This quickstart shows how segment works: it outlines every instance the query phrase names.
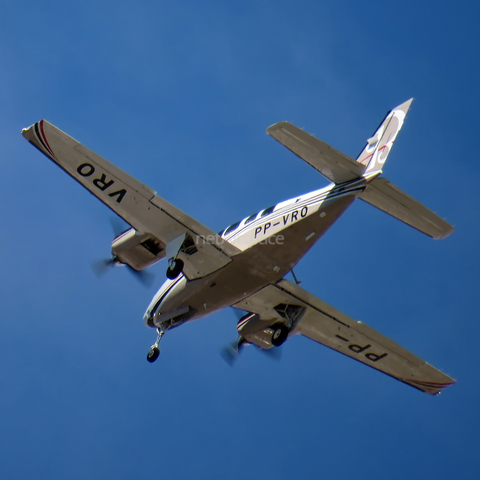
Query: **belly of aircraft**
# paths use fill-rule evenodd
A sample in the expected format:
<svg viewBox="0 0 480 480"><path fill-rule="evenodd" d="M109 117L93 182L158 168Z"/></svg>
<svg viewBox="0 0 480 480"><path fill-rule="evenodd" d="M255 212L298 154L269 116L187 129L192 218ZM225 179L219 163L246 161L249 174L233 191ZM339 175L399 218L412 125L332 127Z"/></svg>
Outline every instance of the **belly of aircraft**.
<svg viewBox="0 0 480 480"><path fill-rule="evenodd" d="M282 279L298 262L319 239L354 200L353 195L340 198L325 202L317 212L283 230L279 234L271 236L269 241L258 243L232 258L231 262L219 270L205 277L187 282L184 289L167 301L161 311L174 311L188 305L193 313L188 320L197 319L238 302L254 293L269 284L275 283Z"/></svg>

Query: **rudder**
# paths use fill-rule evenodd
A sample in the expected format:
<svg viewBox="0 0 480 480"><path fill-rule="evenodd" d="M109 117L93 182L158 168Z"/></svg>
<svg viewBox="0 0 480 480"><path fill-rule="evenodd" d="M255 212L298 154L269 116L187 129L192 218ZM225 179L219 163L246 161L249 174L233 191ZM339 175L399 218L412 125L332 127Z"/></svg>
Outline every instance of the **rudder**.
<svg viewBox="0 0 480 480"><path fill-rule="evenodd" d="M372 137L367 140L367 144L357 159L357 162L366 166L364 177L370 177L381 173L384 165L398 133L401 129L408 110L414 98L412 98L388 112L386 116Z"/></svg>

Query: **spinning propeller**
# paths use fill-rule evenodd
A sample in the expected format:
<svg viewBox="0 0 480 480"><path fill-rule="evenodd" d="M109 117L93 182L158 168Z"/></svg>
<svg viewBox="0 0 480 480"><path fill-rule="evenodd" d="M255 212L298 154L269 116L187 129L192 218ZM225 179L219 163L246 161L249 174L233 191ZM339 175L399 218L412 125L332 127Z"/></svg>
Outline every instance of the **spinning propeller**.
<svg viewBox="0 0 480 480"><path fill-rule="evenodd" d="M223 348L220 353L225 362L230 366L233 367L236 360L238 356L245 346L252 345L250 342L246 341L243 337L239 336L237 340ZM275 360L281 360L281 351L280 347L274 347L269 349L265 349L258 347L256 348L262 352L262 353ZM232 309L239 322L239 320L248 312L245 312L236 308Z"/></svg>
<svg viewBox="0 0 480 480"><path fill-rule="evenodd" d="M121 266L125 266L130 273L144 286L148 288L152 286L155 278L153 274L144 270L138 271L127 264L120 262L116 256L91 262L91 267L97 278L102 278L108 270L109 271L112 267ZM127 224L117 217L110 217L110 222L114 238L116 238L130 229L129 225L126 229Z"/></svg>

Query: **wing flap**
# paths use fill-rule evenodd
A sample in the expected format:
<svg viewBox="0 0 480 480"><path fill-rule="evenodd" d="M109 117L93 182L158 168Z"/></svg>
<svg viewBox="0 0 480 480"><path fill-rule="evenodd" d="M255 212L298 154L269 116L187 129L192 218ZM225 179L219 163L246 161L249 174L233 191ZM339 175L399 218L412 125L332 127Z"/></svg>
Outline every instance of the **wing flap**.
<svg viewBox="0 0 480 480"><path fill-rule="evenodd" d="M359 178L363 175L366 167L339 151L329 145L288 122L280 122L271 126L267 129L267 133L330 180L337 184L342 183Z"/></svg>
<svg viewBox="0 0 480 480"><path fill-rule="evenodd" d="M185 263L184 273L190 279L204 276L226 265L239 250L219 237L215 233L157 195L155 191L137 180L43 119L29 128L22 131L24 137L123 219L139 232L151 234L166 246L183 235L188 235L193 241L195 245L194 253L189 255L181 252L180 256Z"/></svg>

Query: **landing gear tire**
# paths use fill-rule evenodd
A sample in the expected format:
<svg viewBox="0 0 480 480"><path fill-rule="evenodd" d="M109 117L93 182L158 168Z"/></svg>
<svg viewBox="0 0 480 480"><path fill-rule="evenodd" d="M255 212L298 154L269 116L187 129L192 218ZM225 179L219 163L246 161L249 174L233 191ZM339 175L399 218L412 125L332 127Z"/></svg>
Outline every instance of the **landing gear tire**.
<svg viewBox="0 0 480 480"><path fill-rule="evenodd" d="M288 337L289 331L289 330L285 325L281 324L276 324L271 327L272 331L273 330L271 342L273 346L277 347L282 345Z"/></svg>
<svg viewBox="0 0 480 480"><path fill-rule="evenodd" d="M182 260L178 259L173 259L170 264L167 270L166 274L167 278L172 280L178 277L178 276L182 271L184 267L184 263Z"/></svg>
<svg viewBox="0 0 480 480"><path fill-rule="evenodd" d="M147 355L147 361L150 363L152 363L156 361L159 356L160 352L159 348L155 346L152 346L149 351Z"/></svg>

